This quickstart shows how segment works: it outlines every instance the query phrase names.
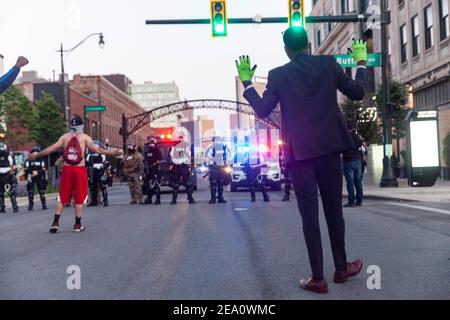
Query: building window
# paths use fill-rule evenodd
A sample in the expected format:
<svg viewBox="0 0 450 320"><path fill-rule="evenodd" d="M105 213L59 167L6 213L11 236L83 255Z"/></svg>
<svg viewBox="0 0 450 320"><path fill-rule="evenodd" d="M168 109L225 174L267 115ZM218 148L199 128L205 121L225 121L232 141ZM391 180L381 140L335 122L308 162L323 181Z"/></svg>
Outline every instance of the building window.
<svg viewBox="0 0 450 320"><path fill-rule="evenodd" d="M412 37L412 49L413 57L415 57L419 55L420 54L419 39L419 20L417 15L411 19Z"/></svg>
<svg viewBox="0 0 450 320"><path fill-rule="evenodd" d="M425 32L425 48L427 49L431 48L434 44L434 37L433 32L434 28L433 27L433 23L432 6L430 5L424 9Z"/></svg>
<svg viewBox="0 0 450 320"><path fill-rule="evenodd" d="M349 12L349 0L341 0L341 9L343 14Z"/></svg>
<svg viewBox="0 0 450 320"><path fill-rule="evenodd" d="M400 9L404 7L405 1L406 0L398 0L399 7Z"/></svg>
<svg viewBox="0 0 450 320"><path fill-rule="evenodd" d="M440 0L439 2L439 6L440 26L440 39L441 41L445 39L449 36L450 32L449 15L449 5L448 0Z"/></svg>
<svg viewBox="0 0 450 320"><path fill-rule="evenodd" d="M321 45L321 31L319 30L317 30L316 37L317 43L317 47L318 49Z"/></svg>
<svg viewBox="0 0 450 320"><path fill-rule="evenodd" d="M405 24L400 27L400 33L401 51L401 62L402 64L406 62L407 62L407 37L406 24Z"/></svg>

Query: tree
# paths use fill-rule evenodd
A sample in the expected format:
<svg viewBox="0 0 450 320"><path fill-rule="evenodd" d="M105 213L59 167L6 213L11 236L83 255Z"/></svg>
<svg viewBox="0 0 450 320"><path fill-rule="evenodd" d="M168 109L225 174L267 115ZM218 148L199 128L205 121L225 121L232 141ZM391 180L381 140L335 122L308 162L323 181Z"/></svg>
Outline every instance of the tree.
<svg viewBox="0 0 450 320"><path fill-rule="evenodd" d="M406 136L406 129L404 120L407 114L408 110L407 106L408 102L408 92L405 84L404 84L391 78L389 79L390 95L390 102L392 103L393 107L390 114L386 115L392 120L393 137L398 141ZM382 92L380 88L376 96L377 106L381 117L383 113L382 104Z"/></svg>
<svg viewBox="0 0 450 320"><path fill-rule="evenodd" d="M54 97L48 94L44 94L40 100L36 102L35 111L35 120L33 123L30 134L36 142L36 143L40 145L42 149L46 148L56 142L65 131L64 121L60 112L60 107L55 100Z"/></svg>
<svg viewBox="0 0 450 320"><path fill-rule="evenodd" d="M347 120L351 122L352 126L361 137L366 144L377 144L381 142L381 136L378 121L376 108L369 106L370 107L365 107L363 102L358 102L346 99L341 106L342 111Z"/></svg>
<svg viewBox="0 0 450 320"><path fill-rule="evenodd" d="M447 168L450 168L450 133L448 133L445 137L443 141L443 158Z"/></svg>
<svg viewBox="0 0 450 320"><path fill-rule="evenodd" d="M34 120L33 106L26 96L24 96L16 87L10 87L0 98L0 117L3 121L0 129L1 133L6 133L6 137L5 139L10 149L14 150L27 143L32 141L32 138L30 134L30 130Z"/></svg>

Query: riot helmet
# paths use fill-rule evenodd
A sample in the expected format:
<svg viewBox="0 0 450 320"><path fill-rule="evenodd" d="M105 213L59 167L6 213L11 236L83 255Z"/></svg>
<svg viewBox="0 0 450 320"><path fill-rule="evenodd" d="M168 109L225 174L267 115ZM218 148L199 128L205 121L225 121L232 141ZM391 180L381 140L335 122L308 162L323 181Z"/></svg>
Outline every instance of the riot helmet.
<svg viewBox="0 0 450 320"><path fill-rule="evenodd" d="M36 153L42 152L41 151L41 147L38 145L36 145L32 147L30 151L31 154Z"/></svg>
<svg viewBox="0 0 450 320"><path fill-rule="evenodd" d="M3 153L8 152L8 147L4 142L0 141L0 152L2 152Z"/></svg>

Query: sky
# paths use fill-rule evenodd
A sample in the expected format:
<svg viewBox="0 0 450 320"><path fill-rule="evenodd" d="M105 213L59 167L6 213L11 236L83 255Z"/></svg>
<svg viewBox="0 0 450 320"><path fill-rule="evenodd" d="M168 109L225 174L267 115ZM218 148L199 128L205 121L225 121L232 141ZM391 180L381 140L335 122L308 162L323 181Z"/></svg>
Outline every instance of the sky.
<svg viewBox="0 0 450 320"><path fill-rule="evenodd" d="M211 38L210 25L146 26L145 19L209 18L209 0L74 0L15 0L2 2L0 14L0 54L5 55L5 71L14 64L18 54L29 57L30 65L24 70L36 70L42 78L53 79L53 71L60 74L60 61L57 51L62 41L66 49L72 47L90 33L103 32L106 44L102 51L98 46L98 38L92 38L67 57L65 63L66 70L71 76L75 73L86 74L101 74L124 73L135 83L147 81L159 82L176 81L182 99L194 99L211 98L236 100L235 78L236 72L234 61L240 54L249 54L258 65L257 76L266 76L269 70L288 61L284 52L281 33L287 26L282 24L260 25L230 25L228 38ZM288 6L286 0L228 0L228 17L253 17L258 13L264 17L287 16Z"/></svg>

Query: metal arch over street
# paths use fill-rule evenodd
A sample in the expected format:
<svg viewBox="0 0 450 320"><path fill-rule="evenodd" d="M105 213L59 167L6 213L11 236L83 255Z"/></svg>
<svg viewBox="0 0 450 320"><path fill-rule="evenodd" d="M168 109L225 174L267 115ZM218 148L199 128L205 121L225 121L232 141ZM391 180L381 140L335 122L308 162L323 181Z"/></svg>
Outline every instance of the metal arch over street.
<svg viewBox="0 0 450 320"><path fill-rule="evenodd" d="M198 100L184 101L160 107L138 115L126 118L124 115L122 128L126 129L122 131L126 134L125 138L135 133L144 127L149 125L154 121L169 115L172 114L190 110L207 109L216 109L232 111L252 116L255 116L255 119L271 128L280 129L280 112L275 111L270 118L260 119L249 104L227 100L210 99L208 100Z"/></svg>

